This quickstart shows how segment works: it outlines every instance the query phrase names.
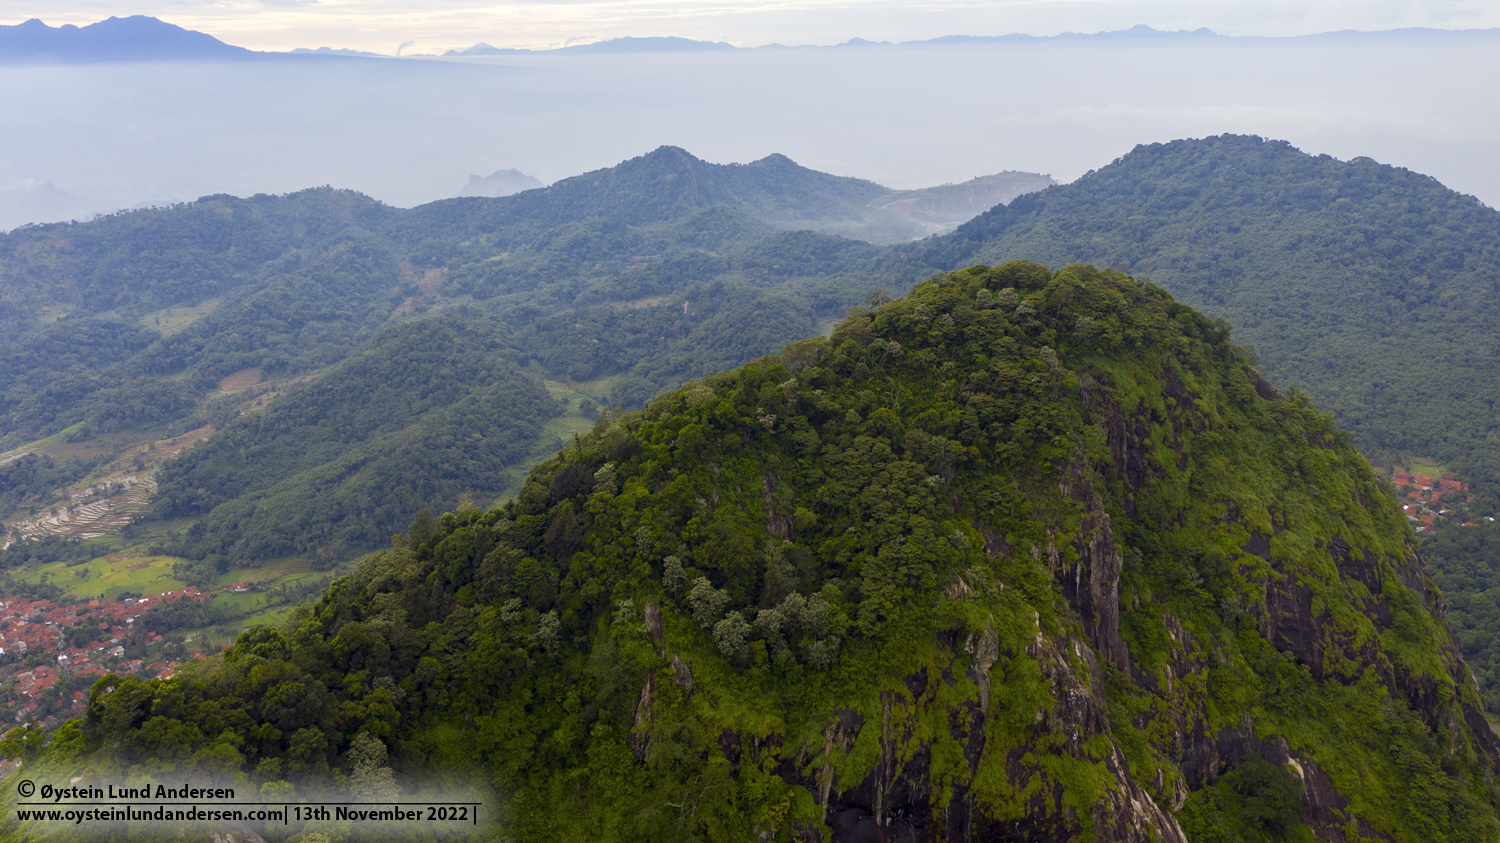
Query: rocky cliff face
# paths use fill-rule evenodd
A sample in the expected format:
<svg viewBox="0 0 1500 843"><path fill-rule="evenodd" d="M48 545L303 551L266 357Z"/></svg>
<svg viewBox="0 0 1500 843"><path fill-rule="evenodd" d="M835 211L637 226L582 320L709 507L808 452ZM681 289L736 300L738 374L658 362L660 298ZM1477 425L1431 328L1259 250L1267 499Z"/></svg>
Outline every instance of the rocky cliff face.
<svg viewBox="0 0 1500 843"><path fill-rule="evenodd" d="M1073 462L1058 490L1080 513L1067 557L1053 543L1034 555L1046 568L1077 624L1076 635L1054 638L1037 629L1018 651L1003 653L991 620L982 634L940 636L941 669L925 666L903 678L905 687L883 692L875 723L858 710L832 711L824 736L823 767L803 769L784 761L778 773L817 794L822 818L835 841L1022 840L1188 841L1178 817L1190 793L1204 789L1252 756L1293 772L1301 786L1297 817L1319 840L1396 839L1359 815L1317 762L1315 749L1266 732L1251 710L1226 723L1209 711L1191 679L1222 656L1195 638L1171 612L1162 613L1171 651L1156 673L1134 664L1120 627L1122 544L1090 476L1125 493L1117 511L1138 514L1137 495L1150 490L1153 429L1162 433L1178 472L1191 465L1183 428L1202 433L1212 426L1174 371L1160 375L1174 406L1167 413L1124 413L1107 385L1085 375L1080 404L1107 435L1109 458L1088 465ZM1241 530L1248 537L1238 552L1263 564L1264 576L1254 580L1246 617L1272 647L1320 681L1349 682L1371 673L1390 702L1417 715L1432 735L1446 736L1448 756L1473 758L1487 786L1500 764L1500 743L1467 689L1473 682L1445 627L1443 603L1409 537L1400 533L1400 555L1382 557L1333 533L1312 540L1333 565L1318 573L1288 569L1287 558L1272 551L1285 513L1267 512L1271 531L1260 533L1229 500L1220 529ZM1330 586L1340 591L1376 636L1390 632L1395 622L1387 585L1429 612L1438 635L1437 672L1396 665L1374 639L1344 640L1318 594ZM1104 675L1106 668L1155 710L1168 712L1166 737L1151 748L1161 766L1149 782L1138 782L1114 737ZM1102 763L1104 784L1085 805L1070 805L1062 783L1034 789L1017 805L1019 816L1007 818L976 799L973 782L998 775L1013 783L1035 780L1047 751L1083 764ZM988 747L989 718L1016 715L991 694L991 671L999 661L1032 663L1047 693L1025 727L1018 746ZM832 758L849 755L866 728L876 731L877 760L860 780L838 778ZM950 739L961 747L951 791L937 798L934 756ZM991 556L1015 553L998 535L980 525ZM947 591L951 599L967 599L972 589L960 574ZM948 733L924 738L924 723L947 721ZM811 823L797 830L804 841L824 840ZM1261 381L1262 400L1286 401ZM1478 816L1474 832L1488 824Z"/></svg>
<svg viewBox="0 0 1500 843"><path fill-rule="evenodd" d="M814 794L817 821L796 826L798 839L869 840L1162 840L1215 839L1213 795L1222 778L1253 767L1293 777L1272 840L1295 825L1323 840L1406 839L1430 821L1416 796L1394 781L1374 789L1348 766L1397 749L1378 736L1399 732L1434 750L1419 768L1466 769L1442 787L1467 794L1449 820L1455 837L1481 839L1494 828L1494 772L1500 765L1500 745L1484 718L1445 622L1443 605L1385 489L1339 433L1298 398L1288 401L1250 370L1232 369L1213 384L1184 360L1160 358L1143 367L1082 364L1072 372L1082 427L1098 434L1093 454L1075 450L1049 481L1018 477L1019 493L1067 515L1042 519L1040 542L1020 547L981 515L970 518L990 561L1042 568L1063 607L1061 624L1049 630L1037 614L1001 639L989 614L981 632L937 628L934 647L860 707L827 711L820 736L790 750L787 734L722 737L739 760L775 758L778 777ZM946 600L982 605L1003 595L1008 583L976 565L945 583ZM1349 698L1382 721L1371 733L1330 708ZM1332 715L1335 727L1319 735L1313 721ZM974 513L959 493L951 509ZM1244 792L1243 774L1225 787ZM1248 423L1269 438L1236 428ZM1342 753L1343 739L1362 746Z"/></svg>

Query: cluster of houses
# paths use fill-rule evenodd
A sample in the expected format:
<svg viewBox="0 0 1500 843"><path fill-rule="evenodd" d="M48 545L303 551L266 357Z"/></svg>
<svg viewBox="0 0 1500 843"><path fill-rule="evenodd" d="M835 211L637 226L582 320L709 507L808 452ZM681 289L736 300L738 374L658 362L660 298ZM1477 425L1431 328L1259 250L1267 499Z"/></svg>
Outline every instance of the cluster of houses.
<svg viewBox="0 0 1500 843"><path fill-rule="evenodd" d="M15 707L17 722L32 721L40 706L40 699L68 675L103 675L107 673L133 673L144 677L169 678L181 664L175 661L159 661L144 665L140 659L126 659L124 644L138 618L153 608L183 600L202 602L211 596L191 585L183 589L150 597L87 600L65 605L46 600L29 600L19 597L0 597L0 703ZM79 647L65 638L66 631L81 624L98 629L97 635ZM72 708L81 710L86 703L82 690L73 692ZM46 663L35 665L36 659L24 658L40 652L53 656ZM194 649L189 657L202 659L206 654ZM150 641L161 640L159 632L148 635Z"/></svg>
<svg viewBox="0 0 1500 843"><path fill-rule="evenodd" d="M1468 496L1469 484L1459 480L1451 474L1443 474L1439 477L1395 470L1391 478L1402 498L1402 508L1408 519L1417 525L1415 530L1419 533L1435 532L1443 517L1450 514L1450 505L1455 504L1462 498L1466 502L1472 502L1473 498ZM1471 522L1464 522L1463 526L1476 526Z"/></svg>

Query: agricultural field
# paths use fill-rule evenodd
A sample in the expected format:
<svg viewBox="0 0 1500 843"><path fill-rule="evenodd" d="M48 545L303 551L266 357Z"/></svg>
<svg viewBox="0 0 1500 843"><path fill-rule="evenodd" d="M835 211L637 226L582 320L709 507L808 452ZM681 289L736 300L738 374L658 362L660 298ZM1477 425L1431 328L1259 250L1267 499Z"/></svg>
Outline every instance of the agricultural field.
<svg viewBox="0 0 1500 843"><path fill-rule="evenodd" d="M51 584L81 599L112 598L129 595L149 596L183 588L186 584L173 576L173 566L181 560L176 557L150 554L145 546L163 537L158 534L127 541L115 536L88 542L113 551L86 562L69 565L61 561L34 568L11 571L10 575L18 582ZM202 632L213 640L226 640L253 626L281 623L301 600L314 598L321 583L348 570L312 572L306 559L282 559L257 569L233 569L220 576L210 589L213 604L223 609L228 620ZM230 585L251 581L255 587L249 592L230 592ZM172 529L184 529L188 523L172 522Z"/></svg>
<svg viewBox="0 0 1500 843"><path fill-rule="evenodd" d="M279 624L284 622L299 602L316 599L324 583L353 569L354 562L325 572L312 571L306 558L284 558L253 569L233 569L220 576L213 585L213 605L223 607L230 620L205 631L216 640L231 638L254 626ZM254 584L253 590L246 592L231 592L230 585L248 581Z"/></svg>
<svg viewBox="0 0 1500 843"><path fill-rule="evenodd" d="M174 557L142 555L138 552L126 550L117 552L69 567L61 561L36 568L12 572L14 579L23 582L52 584L83 599L111 598L126 594L152 595L184 588L184 583L171 577L173 564L177 561Z"/></svg>
<svg viewBox="0 0 1500 843"><path fill-rule="evenodd" d="M81 422L43 439L33 441L0 453L0 466L29 454L43 454L52 455L58 449L67 444L66 438L69 434L82 428L84 423Z"/></svg>
<svg viewBox="0 0 1500 843"><path fill-rule="evenodd" d="M222 393L233 393L260 384L263 378L261 367L251 367L234 372L221 379L218 384L218 390Z"/></svg>

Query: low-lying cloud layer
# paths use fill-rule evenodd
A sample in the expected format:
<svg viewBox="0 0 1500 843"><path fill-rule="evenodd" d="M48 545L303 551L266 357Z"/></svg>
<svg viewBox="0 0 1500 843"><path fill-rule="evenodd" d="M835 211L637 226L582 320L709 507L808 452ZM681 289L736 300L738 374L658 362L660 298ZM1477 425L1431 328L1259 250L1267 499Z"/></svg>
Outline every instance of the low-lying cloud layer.
<svg viewBox="0 0 1500 843"><path fill-rule="evenodd" d="M750 161L778 151L815 170L873 179L894 188L917 188L1010 169L1048 173L1065 182L1143 143L1231 132L1286 139L1307 151L1349 158L1362 155L1425 173L1500 206L1500 53L1493 40L1328 43L1214 40L1168 46L1050 42L1033 45L732 51L670 55L508 56L463 63L364 59L229 64L0 67L0 104L10 130L0 137L0 191L48 181L64 193L119 208L150 201L180 201L211 193L285 192L322 184L353 188L403 207L455 195L473 175L513 168L547 181L610 165L668 143L715 162Z"/></svg>

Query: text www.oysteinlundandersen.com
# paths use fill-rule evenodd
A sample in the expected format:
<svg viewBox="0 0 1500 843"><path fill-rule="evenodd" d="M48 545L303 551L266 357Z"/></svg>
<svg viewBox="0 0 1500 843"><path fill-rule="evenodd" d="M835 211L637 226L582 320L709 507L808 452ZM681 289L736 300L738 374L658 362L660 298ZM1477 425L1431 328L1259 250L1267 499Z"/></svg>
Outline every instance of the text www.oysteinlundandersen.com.
<svg viewBox="0 0 1500 843"><path fill-rule="evenodd" d="M216 807L180 806L139 807L127 805L81 808L17 808L17 820L80 824L94 822L268 822L285 824L291 821L335 821L356 823L433 822L477 824L477 803L411 806L386 803L373 804L364 803L349 805L285 806L273 808L239 810Z"/></svg>
<svg viewBox="0 0 1500 843"><path fill-rule="evenodd" d="M286 809L240 810L208 809L196 807L186 808L139 808L131 806L111 806L102 808L72 809L47 808L43 809L17 809L18 820L26 821L65 822L75 824L90 822L156 821L161 822L183 821L194 822L228 821L233 822L260 821L287 822Z"/></svg>

